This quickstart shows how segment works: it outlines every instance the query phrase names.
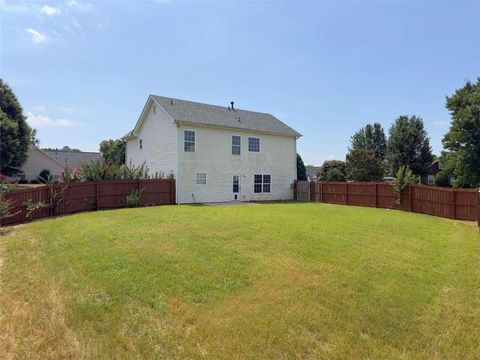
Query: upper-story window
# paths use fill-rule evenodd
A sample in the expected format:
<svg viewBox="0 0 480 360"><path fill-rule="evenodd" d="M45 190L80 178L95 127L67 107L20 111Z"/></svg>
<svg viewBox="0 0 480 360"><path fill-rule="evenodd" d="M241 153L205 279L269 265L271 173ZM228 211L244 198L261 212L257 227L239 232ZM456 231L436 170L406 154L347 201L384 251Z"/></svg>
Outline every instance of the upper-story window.
<svg viewBox="0 0 480 360"><path fill-rule="evenodd" d="M196 136L195 131L189 130L185 130L184 133L184 151L187 152L195 152L195 143L196 141L195 134Z"/></svg>
<svg viewBox="0 0 480 360"><path fill-rule="evenodd" d="M139 139L139 148L142 149L143 148L143 144L142 139Z"/></svg>
<svg viewBox="0 0 480 360"><path fill-rule="evenodd" d="M248 148L249 152L260 152L260 138L249 137L248 140Z"/></svg>
<svg viewBox="0 0 480 360"><path fill-rule="evenodd" d="M156 107L157 106L153 105L153 114L156 114Z"/></svg>
<svg viewBox="0 0 480 360"><path fill-rule="evenodd" d="M232 154L235 155L240 155L241 153L241 137L236 135L232 135Z"/></svg>

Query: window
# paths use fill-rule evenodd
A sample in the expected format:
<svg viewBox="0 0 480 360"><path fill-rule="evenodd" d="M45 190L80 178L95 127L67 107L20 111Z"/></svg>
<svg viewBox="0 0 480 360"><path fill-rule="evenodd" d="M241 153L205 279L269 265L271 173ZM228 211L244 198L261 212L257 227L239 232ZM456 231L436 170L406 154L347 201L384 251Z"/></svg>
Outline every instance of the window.
<svg viewBox="0 0 480 360"><path fill-rule="evenodd" d="M434 175L428 175L427 181L428 183L428 185L434 185L434 181L435 177Z"/></svg>
<svg viewBox="0 0 480 360"><path fill-rule="evenodd" d="M186 130L184 132L184 151L187 152L195 152L195 132L196 131Z"/></svg>
<svg viewBox="0 0 480 360"><path fill-rule="evenodd" d="M263 175L263 192L266 193L270 193L271 177L271 175Z"/></svg>
<svg viewBox="0 0 480 360"><path fill-rule="evenodd" d="M259 138L255 138L249 137L248 140L248 148L249 152L260 152L260 140Z"/></svg>
<svg viewBox="0 0 480 360"><path fill-rule="evenodd" d="M235 155L240 155L241 153L241 138L240 136L232 135L232 154Z"/></svg>
<svg viewBox="0 0 480 360"><path fill-rule="evenodd" d="M143 147L142 139L139 139L139 148L142 149Z"/></svg>
<svg viewBox="0 0 480 360"><path fill-rule="evenodd" d="M254 193L270 193L271 191L271 175L265 175L257 174L255 175L254 176Z"/></svg>
<svg viewBox="0 0 480 360"><path fill-rule="evenodd" d="M206 185L207 177L206 179L207 175L206 173L197 173L196 172L195 177L196 184L201 185Z"/></svg>
<svg viewBox="0 0 480 360"><path fill-rule="evenodd" d="M153 114L157 113L156 112L156 107L157 106L153 105Z"/></svg>

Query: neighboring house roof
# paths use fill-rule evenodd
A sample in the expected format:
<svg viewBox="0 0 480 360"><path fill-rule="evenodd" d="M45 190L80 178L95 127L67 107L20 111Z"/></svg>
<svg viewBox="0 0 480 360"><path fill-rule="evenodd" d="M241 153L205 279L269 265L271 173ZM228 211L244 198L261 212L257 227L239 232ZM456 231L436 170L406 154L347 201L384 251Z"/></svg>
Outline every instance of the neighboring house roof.
<svg viewBox="0 0 480 360"><path fill-rule="evenodd" d="M307 177L316 177L316 175L320 167L313 166L309 165L307 165L306 168L306 173Z"/></svg>
<svg viewBox="0 0 480 360"><path fill-rule="evenodd" d="M58 162L67 167L72 168L79 168L82 163L96 162L101 160L101 154L98 152L82 152L74 151L56 150L51 151L45 151L46 154Z"/></svg>
<svg viewBox="0 0 480 360"><path fill-rule="evenodd" d="M228 107L213 105L166 97L150 95L149 100L151 99L159 105L175 122L180 123L228 128L290 136L300 137L302 135L288 126L271 114L237 109L232 110ZM142 124L143 112L134 130L124 136L129 137L134 136Z"/></svg>

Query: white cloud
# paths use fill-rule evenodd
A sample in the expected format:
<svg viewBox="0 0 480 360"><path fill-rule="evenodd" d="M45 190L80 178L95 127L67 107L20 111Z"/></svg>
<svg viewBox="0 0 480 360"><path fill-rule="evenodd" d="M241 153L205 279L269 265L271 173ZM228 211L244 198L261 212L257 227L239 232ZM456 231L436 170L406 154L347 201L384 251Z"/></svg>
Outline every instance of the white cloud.
<svg viewBox="0 0 480 360"><path fill-rule="evenodd" d="M31 35L33 43L43 43L47 41L48 39L48 37L44 34L43 34L36 30L32 28L28 28L27 30L26 28L26 32Z"/></svg>
<svg viewBox="0 0 480 360"><path fill-rule="evenodd" d="M94 6L90 3L76 0L68 0L67 4L70 8L83 11L88 10L89 10Z"/></svg>
<svg viewBox="0 0 480 360"><path fill-rule="evenodd" d="M30 10L30 8L24 4L16 3L12 3L9 1L4 0L0 0L0 9L4 11L11 12L25 12Z"/></svg>
<svg viewBox="0 0 480 360"><path fill-rule="evenodd" d="M44 14L51 16L60 14L60 9L46 5L44 5L41 9L40 11Z"/></svg>
<svg viewBox="0 0 480 360"><path fill-rule="evenodd" d="M36 115L28 111L27 116L27 121L30 125L34 126L38 126L63 127L68 127L76 125L76 123L66 119L52 119L46 116L38 115Z"/></svg>
<svg viewBox="0 0 480 360"><path fill-rule="evenodd" d="M334 155L332 154L330 155L328 155L327 158L329 160L334 160L338 158Z"/></svg>

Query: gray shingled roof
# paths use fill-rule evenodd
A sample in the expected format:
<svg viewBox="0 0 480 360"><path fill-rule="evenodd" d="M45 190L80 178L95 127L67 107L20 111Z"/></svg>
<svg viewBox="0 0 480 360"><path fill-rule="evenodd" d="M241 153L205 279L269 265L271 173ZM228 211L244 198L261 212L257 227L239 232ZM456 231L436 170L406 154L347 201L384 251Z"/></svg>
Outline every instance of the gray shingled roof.
<svg viewBox="0 0 480 360"><path fill-rule="evenodd" d="M72 168L79 168L82 163L88 163L92 161L95 162L101 160L101 154L97 152L80 152L60 150L52 151L44 151L47 155L54 159L58 162L67 167Z"/></svg>
<svg viewBox="0 0 480 360"><path fill-rule="evenodd" d="M223 107L166 97L151 95L175 121L204 125L233 128L253 131L273 133L292 136L302 136L300 134L272 115L270 114L237 109L233 110L229 110L227 106Z"/></svg>

